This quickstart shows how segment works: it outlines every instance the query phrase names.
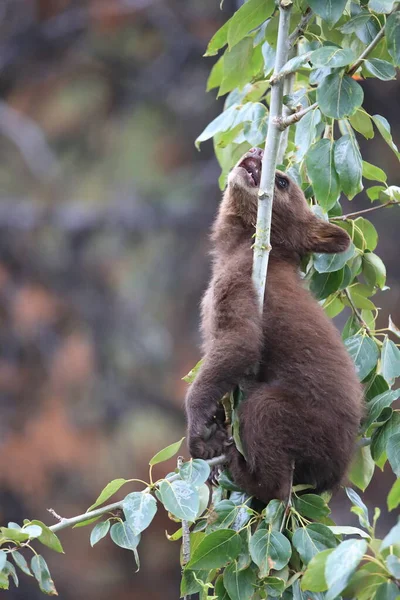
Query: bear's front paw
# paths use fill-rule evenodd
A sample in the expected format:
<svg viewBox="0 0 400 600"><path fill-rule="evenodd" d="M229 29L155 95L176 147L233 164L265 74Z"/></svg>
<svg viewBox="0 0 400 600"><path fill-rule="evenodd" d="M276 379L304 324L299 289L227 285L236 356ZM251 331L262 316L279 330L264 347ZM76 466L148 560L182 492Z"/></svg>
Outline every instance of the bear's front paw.
<svg viewBox="0 0 400 600"><path fill-rule="evenodd" d="M224 426L215 422L210 425L203 425L201 428L197 427L189 430L188 439L188 445L190 453L193 458L200 458L204 460L210 459L225 453L226 446L229 441L228 432Z"/></svg>

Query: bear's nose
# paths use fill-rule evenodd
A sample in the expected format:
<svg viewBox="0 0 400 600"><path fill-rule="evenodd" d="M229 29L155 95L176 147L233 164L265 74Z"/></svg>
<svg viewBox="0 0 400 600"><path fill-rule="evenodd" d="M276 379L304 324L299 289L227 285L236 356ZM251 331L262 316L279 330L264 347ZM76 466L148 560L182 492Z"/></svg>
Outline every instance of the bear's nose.
<svg viewBox="0 0 400 600"><path fill-rule="evenodd" d="M264 152L262 149L258 148L251 148L249 151L249 152L262 159Z"/></svg>

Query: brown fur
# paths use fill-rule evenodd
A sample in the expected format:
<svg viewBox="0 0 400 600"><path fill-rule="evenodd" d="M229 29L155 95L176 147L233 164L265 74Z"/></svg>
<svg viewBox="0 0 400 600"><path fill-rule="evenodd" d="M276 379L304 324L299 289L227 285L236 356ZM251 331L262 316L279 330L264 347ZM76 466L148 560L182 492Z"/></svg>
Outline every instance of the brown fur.
<svg viewBox="0 0 400 600"><path fill-rule="evenodd" d="M335 489L343 478L350 459L362 412L362 391L351 360L335 327L303 284L299 272L300 258L311 252L340 252L348 248L350 238L341 228L323 221L313 215L299 187L285 176L289 184L286 190L275 184L271 237L272 249L270 257L263 315L259 314L252 278L252 244L257 211L257 188L249 185L247 174L241 164L248 156L261 160L262 151L254 149L243 157L232 171L212 232L213 274L202 303L203 364L187 395L188 439L191 456L205 459L227 453L229 469L235 481L247 492L266 502L273 498L285 498L288 492L291 476L291 464L295 463L294 482L314 485L317 492ZM246 454L247 462L233 445L226 447L227 435L221 414L219 400L240 382L244 387L246 399L240 407L240 433ZM255 365L259 369L257 377L247 375Z"/></svg>

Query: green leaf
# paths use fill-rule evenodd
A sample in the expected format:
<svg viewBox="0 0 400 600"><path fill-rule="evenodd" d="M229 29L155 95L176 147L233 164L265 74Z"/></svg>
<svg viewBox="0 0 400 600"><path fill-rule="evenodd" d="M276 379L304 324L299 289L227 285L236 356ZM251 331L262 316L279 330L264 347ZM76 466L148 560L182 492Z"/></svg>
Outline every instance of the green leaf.
<svg viewBox="0 0 400 600"><path fill-rule="evenodd" d="M320 519L326 516L330 513L330 510L323 498L321 496L314 494L306 494L294 499L294 504L297 511L302 515L312 519Z"/></svg>
<svg viewBox="0 0 400 600"><path fill-rule="evenodd" d="M196 488L199 498L199 508L197 513L196 518L197 519L202 515L207 508L209 502L210 494L210 490L207 484L205 483L197 487Z"/></svg>
<svg viewBox="0 0 400 600"><path fill-rule="evenodd" d="M269 76L272 71L274 70L275 64L276 55L276 51L268 42L264 42L262 46L262 53L264 64L264 75L265 77Z"/></svg>
<svg viewBox="0 0 400 600"><path fill-rule="evenodd" d="M400 477L400 432L390 437L387 443L386 450L388 459L393 471L397 477Z"/></svg>
<svg viewBox="0 0 400 600"><path fill-rule="evenodd" d="M224 57L224 74L218 96L222 96L236 87L240 88L247 83L251 74L251 60L253 52L253 41L251 37L245 37L229 51L225 52Z"/></svg>
<svg viewBox="0 0 400 600"><path fill-rule="evenodd" d="M389 315L388 324L388 329L393 333L399 338L400 338L400 329L396 326L391 317L391 315Z"/></svg>
<svg viewBox="0 0 400 600"><path fill-rule="evenodd" d="M385 186L379 185L377 186L373 186L367 189L366 193L367 193L368 198L372 201L379 199L381 192L386 190Z"/></svg>
<svg viewBox="0 0 400 600"><path fill-rule="evenodd" d="M239 486L236 485L231 478L229 473L225 470L219 475L218 480L218 484L223 488L229 491L237 491L241 492L242 491Z"/></svg>
<svg viewBox="0 0 400 600"><path fill-rule="evenodd" d="M286 586L286 582L282 579L278 577L274 576L270 576L265 578L263 582L265 587L264 587L267 597L281 597L284 591Z"/></svg>
<svg viewBox="0 0 400 600"><path fill-rule="evenodd" d="M346 540L341 543L327 558L325 569L325 576L328 586L328 590L326 594L326 600L333 600L344 590L353 574L357 568L367 550L367 542L364 540Z"/></svg>
<svg viewBox="0 0 400 600"><path fill-rule="evenodd" d="M243 39L247 34L265 21L271 15L274 10L275 6L274 0L247 0L234 14L229 21L229 26L227 38L230 49Z"/></svg>
<svg viewBox="0 0 400 600"><path fill-rule="evenodd" d="M356 371L360 380L362 382L369 373L370 373L377 363L379 356L379 352L376 344L372 339L365 335L361 335L357 334L349 338L344 342L347 349L355 364Z"/></svg>
<svg viewBox="0 0 400 600"><path fill-rule="evenodd" d="M309 148L305 157L307 171L311 181L316 199L322 208L327 211L334 206L340 194L339 178L334 166L334 144L332 140L327 139L323 139L318 141Z"/></svg>
<svg viewBox="0 0 400 600"><path fill-rule="evenodd" d="M377 181L386 182L387 178L386 174L383 170L378 167L371 164L366 161L362 161L362 176L369 180Z"/></svg>
<svg viewBox="0 0 400 600"><path fill-rule="evenodd" d="M386 278L386 268L383 262L380 257L375 254L371 252L363 254L363 274L368 285L372 287L378 287L381 289L385 286Z"/></svg>
<svg viewBox="0 0 400 600"><path fill-rule="evenodd" d="M254 146L258 146L264 144L266 139L268 122L268 114L266 108L261 104L257 102L257 111L255 111L254 118L252 121L247 121L244 125L243 134L245 138L248 143Z"/></svg>
<svg viewBox="0 0 400 600"><path fill-rule="evenodd" d="M345 75L343 70L336 70L323 79L317 89L317 102L322 113L328 117L339 119L352 115L362 104L364 96L363 90L359 84L349 76Z"/></svg>
<svg viewBox="0 0 400 600"><path fill-rule="evenodd" d="M135 550L138 545L140 541L140 535L135 535L128 523L124 522L117 522L112 525L110 531L110 536L113 542L120 547L126 549L131 550Z"/></svg>
<svg viewBox="0 0 400 600"><path fill-rule="evenodd" d="M194 381L199 370L203 362L203 359L200 359L192 369L188 373L188 374L183 377L182 380L189 384ZM225 111L211 123L209 125L204 131L202 135L206 132L207 128L211 126L216 120L224 115L227 115L228 111ZM199 136L196 141L196 146L198 147L200 142L202 141ZM213 137L214 133L209 136L204 139L209 139L209 137ZM237 107L233 105L231 108L235 109ZM229 129L229 124L228 127Z"/></svg>
<svg viewBox="0 0 400 600"><path fill-rule="evenodd" d="M230 527L234 521L237 515L238 507L230 500L222 500L215 505L208 518L207 532L211 532L220 529L226 529Z"/></svg>
<svg viewBox="0 0 400 600"><path fill-rule="evenodd" d="M355 283L348 287L348 291L352 301L357 308L374 311L375 307L372 301L369 300L367 296L373 294L368 286L359 283ZM345 304L350 306L350 304L346 297L342 300Z"/></svg>
<svg viewBox="0 0 400 600"><path fill-rule="evenodd" d="M342 270L326 273L322 273L314 272L310 281L310 290L318 301L326 298L333 293L340 289L344 276L344 269L340 269Z"/></svg>
<svg viewBox="0 0 400 600"><path fill-rule="evenodd" d="M296 156L296 160L300 162L307 152L310 146L314 143L317 132L317 126L321 121L321 112L317 109L308 113L296 124L295 135Z"/></svg>
<svg viewBox="0 0 400 600"><path fill-rule="evenodd" d="M381 354L381 361L380 372L385 379L389 384L393 384L394 380L400 375L400 351L397 347L392 340L390 340L387 335L384 340L382 349Z"/></svg>
<svg viewBox="0 0 400 600"><path fill-rule="evenodd" d="M304 563L308 564L315 555L324 550L336 547L337 543L334 535L329 528L321 524L311 524L309 526L297 529L294 534L292 540L293 545L296 549Z"/></svg>
<svg viewBox="0 0 400 600"><path fill-rule="evenodd" d="M390 419L381 427L374 432L372 436L371 447L371 452L372 456L377 463L381 459L383 455L386 456L386 446L388 441L390 437L400 431L400 413L394 412Z"/></svg>
<svg viewBox="0 0 400 600"><path fill-rule="evenodd" d="M186 481L190 484L196 487L206 482L210 474L210 468L207 462L203 460L199 459L191 459L190 461L186 462L180 467L179 472L182 479Z"/></svg>
<svg viewBox="0 0 400 600"><path fill-rule="evenodd" d="M42 529L39 525L31 524L25 526L20 530L27 533L28 533L30 539L38 538L42 533Z"/></svg>
<svg viewBox="0 0 400 600"><path fill-rule="evenodd" d="M129 525L135 535L139 534L149 526L157 511L156 499L148 492L134 492L129 494L124 498L122 506L126 521Z"/></svg>
<svg viewBox="0 0 400 600"><path fill-rule="evenodd" d="M350 526L327 526L334 535L359 535L360 537L370 539L371 536L366 532L356 527Z"/></svg>
<svg viewBox="0 0 400 600"><path fill-rule="evenodd" d="M90 506L87 510L87 513L102 504L118 491L124 484L128 482L128 480L121 478L120 479L116 479L107 484L100 494L95 503Z"/></svg>
<svg viewBox="0 0 400 600"><path fill-rule="evenodd" d="M334 160L336 172L339 176L340 184L343 191L350 200L363 189L362 180L362 158L355 136L346 134L334 142Z"/></svg>
<svg viewBox="0 0 400 600"><path fill-rule="evenodd" d="M398 507L400 503L400 478L394 482L394 483L388 495L387 500L388 507L389 511L390 511Z"/></svg>
<svg viewBox="0 0 400 600"><path fill-rule="evenodd" d="M346 0L337 0L333 1L319 0L308 0L308 4L315 13L323 19L327 23L330 28L340 19L344 10L346 4Z"/></svg>
<svg viewBox="0 0 400 600"><path fill-rule="evenodd" d="M383 116L377 114L372 116L373 121L379 132L385 141L396 155L399 160L400 158L400 154L396 145L394 144L389 123ZM397 16L397 18L400 18L400 13L395 13Z"/></svg>
<svg viewBox="0 0 400 600"><path fill-rule="evenodd" d="M384 81L392 80L396 78L396 69L392 64L387 61L375 58L370 59L365 61L364 65L367 71L377 78Z"/></svg>
<svg viewBox="0 0 400 600"><path fill-rule="evenodd" d="M182 443L185 438L183 437L179 441L172 444L166 447L154 455L150 461L149 460L149 465L152 466L166 461L176 455L180 448Z"/></svg>
<svg viewBox="0 0 400 600"><path fill-rule="evenodd" d="M110 529L110 521L107 520L97 524L95 526L91 532L90 537L90 544L92 547L107 535Z"/></svg>
<svg viewBox="0 0 400 600"><path fill-rule="evenodd" d="M291 73L294 73L303 67L309 62L312 51L293 57L284 64L279 71L277 75L281 77L285 76Z"/></svg>
<svg viewBox="0 0 400 600"><path fill-rule="evenodd" d="M230 596L229 596L227 591L225 588L223 581L223 575L220 575L216 580L215 585L214 592L218 599L219 600L230 600Z"/></svg>
<svg viewBox="0 0 400 600"><path fill-rule="evenodd" d="M223 529L211 533L205 536L194 550L191 559L186 568L195 570L219 568L224 566L229 562L237 558L241 549L241 537L235 532L228 529Z"/></svg>
<svg viewBox="0 0 400 600"><path fill-rule="evenodd" d="M239 571L237 567L237 562L235 561L225 568L223 575L223 580L224 586L228 593L231 600L237 600L250 599L254 593L256 582L256 575L253 570L249 568L245 570Z"/></svg>
<svg viewBox="0 0 400 600"><path fill-rule="evenodd" d="M369 521L368 509L360 497L355 491L350 488L346 487L345 490L348 497L352 503L354 508L360 509L356 513L359 517L360 524L364 527L369 527L370 524Z"/></svg>
<svg viewBox="0 0 400 600"><path fill-rule="evenodd" d="M55 533L47 526L43 522L36 520L32 520L30 523L33 525L38 525L42 530L42 532L38 539L42 544L48 547L54 551L60 553L64 553L61 543L59 539Z"/></svg>
<svg viewBox="0 0 400 600"><path fill-rule="evenodd" d="M25 574L29 576L33 576L33 575L24 556L19 552L15 551L11 553L11 557L12 557L15 563ZM2 566L0 565L1 566L0 571L3 569L4 565ZM2 552L4 551L0 551L0 553Z"/></svg>
<svg viewBox="0 0 400 600"><path fill-rule="evenodd" d="M284 512L285 508L284 503L280 500L274 499L269 502L267 506L264 510L264 519L267 524L273 524L276 522L280 522Z"/></svg>
<svg viewBox="0 0 400 600"><path fill-rule="evenodd" d="M206 52L204 56L212 56L216 54L221 48L227 44L227 40L228 30L230 25L230 21L228 20L214 35L211 39L207 47Z"/></svg>
<svg viewBox="0 0 400 600"><path fill-rule="evenodd" d="M54 583L52 579L46 562L41 555L34 555L31 561L31 569L39 585L40 590L45 593L49 595L58 595Z"/></svg>
<svg viewBox="0 0 400 600"><path fill-rule="evenodd" d="M182 520L195 521L199 508L199 495L195 488L194 488L185 481L179 480L171 482L164 480L161 483L159 488L163 504L167 510L173 514L177 518Z"/></svg>
<svg viewBox="0 0 400 600"><path fill-rule="evenodd" d="M372 251L376 248L378 240L378 235L376 230L372 223L366 219L360 217L356 219L355 218L354 223L357 228L362 234L364 238L366 245L366 249Z"/></svg>
<svg viewBox="0 0 400 600"><path fill-rule="evenodd" d="M369 0L369 2L368 6L369 10L382 14L388 14L392 11L397 0Z"/></svg>
<svg viewBox="0 0 400 600"><path fill-rule="evenodd" d="M328 67L335 68L347 66L355 61L356 57L354 51L350 48L341 49L335 46L322 46L311 53L310 61L312 62L314 67Z"/></svg>
<svg viewBox="0 0 400 600"><path fill-rule="evenodd" d="M2 535L8 539L11 540L19 542L23 542L28 540L29 538L29 533L25 532L20 529L1 527L0 530Z"/></svg>
<svg viewBox="0 0 400 600"><path fill-rule="evenodd" d="M210 74L207 80L206 89L207 92L213 89L217 88L221 85L223 74L223 70L224 56L221 56L213 66L210 72ZM185 377L182 379L186 381Z"/></svg>
<svg viewBox="0 0 400 600"><path fill-rule="evenodd" d="M0 550L0 571L2 571L3 570L5 565L7 561L7 553L2 550Z"/></svg>
<svg viewBox="0 0 400 600"><path fill-rule="evenodd" d="M289 540L280 532L263 529L258 529L250 539L249 546L250 555L255 564L260 568L260 578L267 577L271 569L280 570L288 564L292 552Z"/></svg>
<svg viewBox="0 0 400 600"><path fill-rule="evenodd" d="M387 557L386 562L387 567L390 572L396 579L400 580L400 560L397 556L392 554Z"/></svg>
<svg viewBox="0 0 400 600"><path fill-rule="evenodd" d="M396 600L399 595L399 591L397 586L392 582L387 582L381 584L377 589L373 600Z"/></svg>
<svg viewBox="0 0 400 600"><path fill-rule="evenodd" d="M354 256L355 250L354 244L351 243L348 250L344 252L332 254L324 253L314 253L314 268L320 273L324 273L337 271L343 268L348 260L349 260Z"/></svg>
<svg viewBox="0 0 400 600"><path fill-rule="evenodd" d="M372 478L375 468L375 464L371 456L370 448L367 446L365 447L358 447L353 457L348 476L350 481L360 489L363 491L367 488Z"/></svg>
<svg viewBox="0 0 400 600"><path fill-rule="evenodd" d="M333 551L333 549L328 549L322 551L314 556L308 565L307 569L301 581L301 589L313 592L321 592L326 590L328 586L325 577L325 568L327 560Z"/></svg>
<svg viewBox="0 0 400 600"><path fill-rule="evenodd" d="M400 15L397 11L388 16L387 21L386 20L385 30L387 42L387 47L390 54L394 62L395 66L400 66Z"/></svg>
<svg viewBox="0 0 400 600"><path fill-rule="evenodd" d="M400 546L400 522L398 522L389 532L383 540L381 545L380 547L380 551L381 551L392 546Z"/></svg>
<svg viewBox="0 0 400 600"><path fill-rule="evenodd" d="M370 11L363 10L358 7L360 12L351 17L344 25L339 28L340 31L346 35L354 32L357 36L364 44L369 44L374 38L378 31L378 27L373 16L368 12ZM354 6L355 2L351 5Z"/></svg>
<svg viewBox="0 0 400 600"><path fill-rule="evenodd" d="M400 390L393 391L389 390L382 393L375 397L367 403L367 407L368 413L365 423L363 425L364 432L372 423L378 419L384 408L389 406L400 397Z"/></svg>
<svg viewBox="0 0 400 600"><path fill-rule="evenodd" d="M367 139L372 139L374 136L374 132L371 117L362 109L358 109L353 115L349 117L350 124L355 130L363 135Z"/></svg>

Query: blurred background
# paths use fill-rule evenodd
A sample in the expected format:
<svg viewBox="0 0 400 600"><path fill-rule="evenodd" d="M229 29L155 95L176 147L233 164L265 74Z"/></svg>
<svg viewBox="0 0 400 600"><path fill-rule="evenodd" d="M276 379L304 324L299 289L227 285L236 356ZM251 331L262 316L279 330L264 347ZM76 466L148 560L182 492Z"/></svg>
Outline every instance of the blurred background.
<svg viewBox="0 0 400 600"><path fill-rule="evenodd" d="M216 0L0 0L0 523L37 517L52 525L49 506L65 517L84 512L107 482L118 477L147 479L147 461L158 450L184 435L183 399L186 385L180 380L199 358L198 305L209 274L207 232L220 198L217 182L219 171L210 142L198 154L192 142L208 122L222 110L222 101L204 90L213 59L202 59L209 38L237 7L238 1L225 0L222 12ZM89 528L62 531L65 557L44 552L62 600L149 599L173 599L179 596L178 544L167 541L164 531L174 532L177 525L159 514L139 545L142 568L136 575L133 556L105 539L92 550L89 545ZM387 265L390 293L381 294L381 327L386 325L388 313L400 324L400 271L399 250L400 212L395 208L370 213L381 239L377 251ZM392 124L395 141L400 142L400 82L364 82L367 112L383 114ZM386 145L378 135L370 142L361 141L364 159L386 169L390 184L400 185L399 165ZM378 474L365 497L369 506L381 505L392 480L385 474ZM9 600L43 598L34 582L23 576L19 588L8 592ZM349 503L340 494L334 504L336 518L348 520ZM352 202L351 211L367 207L370 202L363 193ZM391 522L383 507L382 530ZM160 466L157 476L164 475L173 464ZM337 320L341 326L346 318L342 313Z"/></svg>

